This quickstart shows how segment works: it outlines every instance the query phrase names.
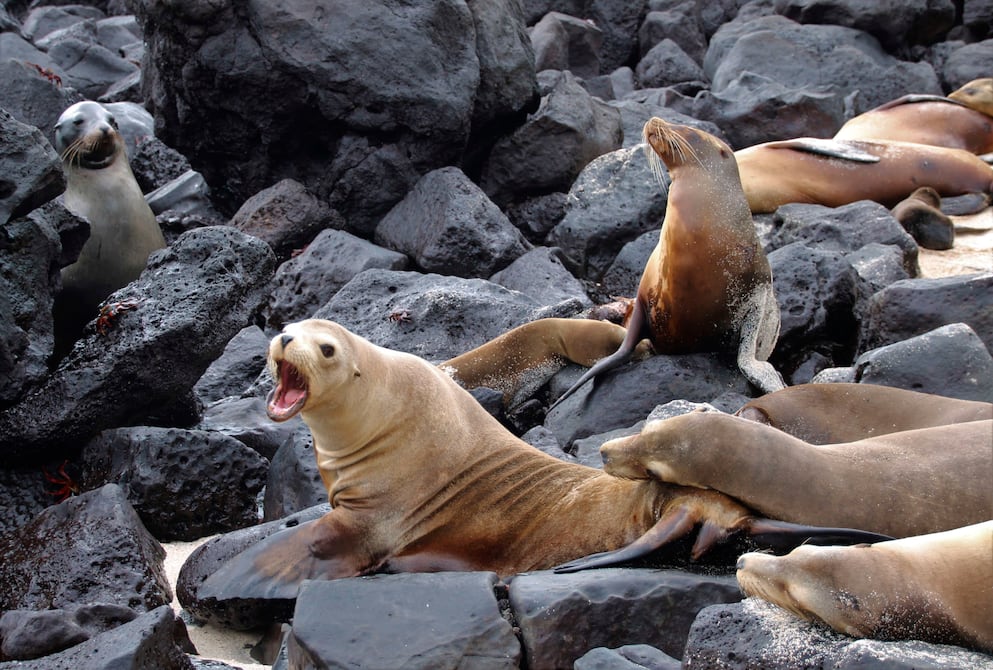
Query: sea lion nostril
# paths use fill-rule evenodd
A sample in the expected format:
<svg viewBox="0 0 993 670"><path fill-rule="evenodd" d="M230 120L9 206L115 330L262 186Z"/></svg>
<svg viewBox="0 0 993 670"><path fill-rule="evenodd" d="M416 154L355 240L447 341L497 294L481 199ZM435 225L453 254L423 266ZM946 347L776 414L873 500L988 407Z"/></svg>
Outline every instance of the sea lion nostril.
<svg viewBox="0 0 993 670"><path fill-rule="evenodd" d="M281 336L280 341L281 345L284 349L291 342L294 338L290 335L285 334Z"/></svg>

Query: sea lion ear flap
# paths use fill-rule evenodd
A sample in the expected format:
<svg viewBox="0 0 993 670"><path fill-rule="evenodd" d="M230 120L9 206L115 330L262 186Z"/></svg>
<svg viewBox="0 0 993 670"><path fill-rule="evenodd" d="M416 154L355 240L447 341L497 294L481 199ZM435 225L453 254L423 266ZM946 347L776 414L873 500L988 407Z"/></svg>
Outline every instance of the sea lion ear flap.
<svg viewBox="0 0 993 670"><path fill-rule="evenodd" d="M363 376L361 375L361 371L359 368L357 364L353 363L353 377L357 378Z"/></svg>

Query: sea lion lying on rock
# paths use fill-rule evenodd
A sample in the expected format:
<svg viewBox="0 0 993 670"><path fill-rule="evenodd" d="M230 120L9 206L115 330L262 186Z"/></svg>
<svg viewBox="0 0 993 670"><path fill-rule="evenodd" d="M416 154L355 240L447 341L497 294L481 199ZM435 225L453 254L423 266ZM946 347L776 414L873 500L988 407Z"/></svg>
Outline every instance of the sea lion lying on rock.
<svg viewBox="0 0 993 670"><path fill-rule="evenodd" d="M268 414L280 421L300 414L311 430L319 469L333 509L319 519L276 533L222 565L197 590L200 599L293 599L303 579L326 579L378 572L464 570L488 570L502 575L545 568L589 553L618 549L649 532L661 546L703 524L693 552L697 556L731 533L768 534L795 544L811 535L835 538L839 533L756 518L741 504L718 492L669 485L655 479L629 480L548 456L512 435L444 372L416 356L381 348L329 321L309 320L289 325L269 345L269 367L277 383L268 401ZM849 540L878 539L876 535L842 531Z"/></svg>

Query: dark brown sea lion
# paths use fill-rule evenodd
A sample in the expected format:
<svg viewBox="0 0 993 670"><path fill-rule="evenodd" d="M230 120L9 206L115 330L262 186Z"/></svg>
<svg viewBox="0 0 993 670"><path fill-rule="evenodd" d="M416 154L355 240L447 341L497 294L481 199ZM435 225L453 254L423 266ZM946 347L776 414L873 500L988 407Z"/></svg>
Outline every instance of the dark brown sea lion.
<svg viewBox="0 0 993 670"><path fill-rule="evenodd" d="M861 200L873 200L891 208L921 186L930 186L943 197L977 193L987 196L993 193L993 169L976 155L964 150L904 142L873 140L821 140L810 137L759 144L735 152L745 194L752 213L771 213L781 205L795 202L837 207Z"/></svg>
<svg viewBox="0 0 993 670"><path fill-rule="evenodd" d="M886 140L917 143L965 150L975 154L993 153L993 77L973 80L946 97L929 95L908 95L889 102L850 119L833 137L839 140Z"/></svg>
<svg viewBox="0 0 993 670"><path fill-rule="evenodd" d="M377 347L330 321L310 320L288 325L269 345L269 366L277 383L267 405L270 417L282 421L299 413L312 431L317 461L333 510L316 521L278 532L230 560L204 582L197 595L201 598L294 598L302 579L347 577L380 571L490 570L502 575L549 567L584 554L618 549L648 533L660 544L689 533L698 522L704 524L694 551L699 554L732 531L792 533L798 528L754 518L748 510L722 493L669 485L655 480L626 480L548 456L513 436L445 373L418 357Z"/></svg>
<svg viewBox="0 0 993 670"><path fill-rule="evenodd" d="M933 188L925 186L917 189L909 196L892 208L891 212L896 219L921 247L934 250L946 250L954 247L955 227L950 217L940 210L941 198Z"/></svg>
<svg viewBox="0 0 993 670"><path fill-rule="evenodd" d="M751 400L735 412L738 416L774 427L811 444L825 444L849 442L890 433L949 424L993 419L993 403L964 400L873 384L851 383L817 383L797 385Z"/></svg>
<svg viewBox="0 0 993 670"><path fill-rule="evenodd" d="M630 360L647 337L656 353L675 354L714 351L736 351L738 367L748 380L767 393L785 387L781 376L767 361L779 336L780 314L773 290L771 272L742 191L733 153L724 142L705 132L652 117L644 127L644 136L657 173L659 161L666 163L671 178L666 212L659 241L647 262L623 330L611 324L594 325L577 320L544 323L540 320L444 363L465 386L492 385L494 379L518 379L520 369L535 370L556 361L570 360L586 366L599 359L555 404L562 401L589 380ZM540 347L528 343L535 340L542 342Z"/></svg>
<svg viewBox="0 0 993 670"><path fill-rule="evenodd" d="M917 639L935 643L960 645L993 654L993 520L956 529L874 544L843 547L800 546L784 557L752 552L739 558L737 576L740 586L747 595L761 597L805 619L822 622L841 633L856 637L889 640Z"/></svg>

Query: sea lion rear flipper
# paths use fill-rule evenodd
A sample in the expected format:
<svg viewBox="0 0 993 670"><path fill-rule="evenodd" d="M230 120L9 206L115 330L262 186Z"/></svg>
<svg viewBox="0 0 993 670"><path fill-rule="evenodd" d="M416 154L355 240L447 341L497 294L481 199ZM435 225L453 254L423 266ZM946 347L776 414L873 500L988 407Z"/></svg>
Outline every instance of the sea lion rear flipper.
<svg viewBox="0 0 993 670"><path fill-rule="evenodd" d="M557 573L570 573L587 569L609 567L647 556L668 543L689 533L698 521L685 507L678 507L671 512L663 515L656 524L636 540L621 549L593 554L555 567L553 571Z"/></svg>
<svg viewBox="0 0 993 670"><path fill-rule="evenodd" d="M626 326L625 336L621 344L614 353L600 360L586 371L577 381L551 404L548 409L549 412L591 380L596 378L601 374L619 367L631 359L637 348L638 343L643 339L646 326L646 320L645 309L640 300L635 300L632 306L631 315Z"/></svg>
<svg viewBox="0 0 993 670"><path fill-rule="evenodd" d="M860 150L855 143L839 140L811 138L798 138L789 140L779 141L768 145L774 148L789 149L822 156L862 163L877 163L881 160L879 156Z"/></svg>
<svg viewBox="0 0 993 670"><path fill-rule="evenodd" d="M740 324L737 363L739 369L746 378L750 382L765 393L770 393L787 387L781 375L767 360L778 338L780 327L780 318L779 307L771 284L762 284L751 293L738 320Z"/></svg>
<svg viewBox="0 0 993 670"><path fill-rule="evenodd" d="M770 549L791 550L802 544L837 544L841 545L887 541L895 538L881 534L857 529L811 526L763 518L754 518L746 526L746 533L754 542Z"/></svg>
<svg viewBox="0 0 993 670"><path fill-rule="evenodd" d="M244 599L290 600L296 598L301 583L306 579L326 579L358 575L365 566L348 540L348 534L336 534L341 525L334 522L333 511L321 518L279 531L238 554L221 565L197 590L197 598L202 599L212 598L218 600Z"/></svg>

